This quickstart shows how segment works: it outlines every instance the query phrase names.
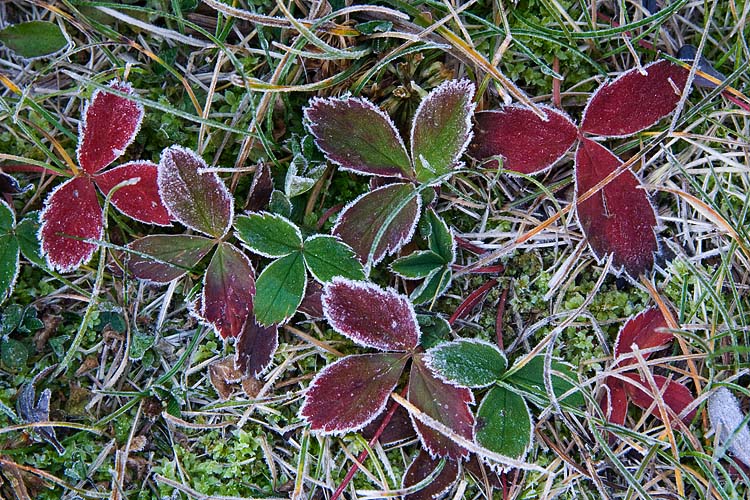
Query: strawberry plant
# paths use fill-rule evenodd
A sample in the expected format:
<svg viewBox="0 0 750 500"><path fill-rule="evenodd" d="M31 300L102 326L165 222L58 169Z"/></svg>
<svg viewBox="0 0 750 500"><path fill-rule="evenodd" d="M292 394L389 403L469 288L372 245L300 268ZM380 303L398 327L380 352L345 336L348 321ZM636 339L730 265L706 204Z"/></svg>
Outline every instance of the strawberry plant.
<svg viewBox="0 0 750 500"><path fill-rule="evenodd" d="M497 157L502 158L502 168L527 175L545 171L559 161L578 140L575 156L575 206L577 217L593 254L600 263L609 255L613 256L612 270L618 273L622 271L633 280L651 271L659 245L655 231L658 224L657 215L635 173L608 149L594 139L627 137L647 129L675 110L685 89L688 73L683 68L665 60L661 60L641 68L627 71L614 80L606 82L592 94L579 127L563 112L543 106L547 119L541 118L529 108L519 105L509 105L498 110L476 113L475 140L469 152L478 159L490 159L489 165L500 167Z"/></svg>
<svg viewBox="0 0 750 500"><path fill-rule="evenodd" d="M324 99L313 98L304 113L307 128L327 158L341 169L364 175L386 178L386 182L377 183L375 188L352 201L342 211L332 231L351 246L367 268L397 251L412 238L420 217L421 205L420 189L447 181L460 164L459 160L471 140L471 121L473 114L474 85L466 80L444 82L427 95L422 101L413 118L410 134L410 152L406 147L395 125L389 116L367 99L349 97Z"/></svg>
<svg viewBox="0 0 750 500"><path fill-rule="evenodd" d="M89 261L97 247L96 241L103 239L103 213L95 188L110 197L112 205L130 217L139 221L164 226L170 225L170 217L160 198L157 188L157 166L147 161L129 162L106 171L102 171L122 155L136 137L144 115L144 108L132 99L97 89L86 106L79 127L77 157L79 169L72 165L73 177L56 188L47 198L41 216L40 238L42 251L50 268L65 272L70 271ZM112 90L129 95L134 94L130 84L114 80L109 86Z"/></svg>

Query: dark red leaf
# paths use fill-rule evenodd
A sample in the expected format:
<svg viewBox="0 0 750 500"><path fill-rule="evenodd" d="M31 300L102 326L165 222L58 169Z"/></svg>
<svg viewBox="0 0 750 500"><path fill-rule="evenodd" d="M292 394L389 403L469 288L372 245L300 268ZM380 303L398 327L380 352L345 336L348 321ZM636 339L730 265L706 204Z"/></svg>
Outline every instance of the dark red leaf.
<svg viewBox="0 0 750 500"><path fill-rule="evenodd" d="M124 153L126 149L134 140L140 127L144 113L143 107L138 102L96 89L91 100L87 105L84 112L84 117L79 126L79 141L77 156L79 164L86 172L93 174L110 164ZM113 81L109 86L114 90L132 95L134 94L132 87L126 82Z"/></svg>
<svg viewBox="0 0 750 500"><path fill-rule="evenodd" d="M476 114L475 138L469 150L470 154L481 161L494 156L502 156L504 160L502 168L528 174L540 172L550 167L560 160L575 142L578 132L574 122L563 113L548 106L540 106L547 115L547 121L543 120L529 108L521 105L510 105L495 111L480 112ZM499 168L498 161L493 161L487 165L491 168Z"/></svg>
<svg viewBox="0 0 750 500"><path fill-rule="evenodd" d="M324 317L322 298L323 289L321 284L315 279L308 279L304 297L298 309L298 311L305 314L311 318L318 319Z"/></svg>
<svg viewBox="0 0 750 500"><path fill-rule="evenodd" d="M624 425L627 414L628 405L627 396L623 382L613 378L609 378L606 383L604 395L600 403L601 408L608 421L614 424L620 425Z"/></svg>
<svg viewBox="0 0 750 500"><path fill-rule="evenodd" d="M137 253L129 253L127 259L127 268L136 278L157 283L167 283L182 276L198 263L214 246L214 241L200 236L190 235L150 235L130 243L127 247Z"/></svg>
<svg viewBox="0 0 750 500"><path fill-rule="evenodd" d="M402 406L398 405L391 419L380 436L378 440L382 445L394 444L414 438L416 434L408 413ZM389 412L385 412L378 417L361 430L361 434L369 443L372 439Z"/></svg>
<svg viewBox="0 0 750 500"><path fill-rule="evenodd" d="M48 197L40 217L41 225L40 232L41 248L49 266L63 272L70 271L89 261L97 247L95 243L89 243L76 238L94 239L99 240L103 237L103 216L94 184L86 177L75 177L57 187Z"/></svg>
<svg viewBox="0 0 750 500"><path fill-rule="evenodd" d="M431 500L441 498L454 486L458 479L459 469L458 462L451 460L446 460L442 469L438 475L425 487L413 493L404 496L404 500ZM423 481L432 475L440 463L440 459L433 459L425 450L420 450L405 472L402 483L402 488L408 488L416 485Z"/></svg>
<svg viewBox="0 0 750 500"><path fill-rule="evenodd" d="M397 251L412 238L419 218L421 199L415 192L414 186L410 184L397 183L385 186L366 193L352 201L341 213L332 232L337 235L354 250L361 261L366 264L377 235L389 215L394 212L401 203L406 201L406 205L401 209L387 227L381 238L373 255L371 264L375 265L387 255L391 255Z"/></svg>
<svg viewBox="0 0 750 500"><path fill-rule="evenodd" d="M622 328L619 333L614 348L615 357L634 351L631 345L636 344L641 350L664 346L670 342L674 337L672 333L667 330L668 326L666 320L658 307L652 307L629 319ZM651 353L643 353L644 358L648 358Z"/></svg>
<svg viewBox="0 0 750 500"><path fill-rule="evenodd" d="M466 471L470 473L473 477L477 479L480 485L485 484L485 478L489 485L495 489L499 489L503 487L503 483L497 473L480 461L475 454L472 454L471 458L463 464Z"/></svg>
<svg viewBox="0 0 750 500"><path fill-rule="evenodd" d="M623 269L633 279L651 270L654 263L654 253L659 249L654 229L657 223L655 212L637 177L629 170L625 170L602 189L584 201L577 203L577 212L579 221L595 256L600 262L609 254L614 254L613 265L615 270ZM622 164L621 160L604 147L597 143L588 139L582 139L576 154L576 188L578 197L593 187Z"/></svg>
<svg viewBox="0 0 750 500"><path fill-rule="evenodd" d="M390 394L395 387L408 360L408 356L400 353L378 353L374 354L348 356L328 366L317 375L310 385L300 415L310 423L312 430L324 433L342 433L359 429L365 426L384 410Z"/></svg>
<svg viewBox="0 0 750 500"><path fill-rule="evenodd" d="M430 417L445 425L457 434L469 440L474 440L474 427L475 421L469 405L474 403L472 392L464 388L459 388L444 382L435 376L429 368L424 364L423 355L415 355L411 367L407 399L415 406ZM416 420L412 414L412 421L425 447L433 457L447 457L455 460L467 457L469 452L448 437Z"/></svg>
<svg viewBox="0 0 750 500"><path fill-rule="evenodd" d="M691 392L687 387L680 383L660 375L653 375L654 380L656 387L660 392L665 405L671 409L677 416L695 400ZM646 388L649 392L645 392L631 383L624 383L625 390L633 403L643 409L649 409L654 402L654 397L648 382L635 374L627 373L625 376L635 381ZM683 418L684 423L688 423L696 416L696 410L693 410ZM661 421L661 413L656 406L651 413Z"/></svg>
<svg viewBox="0 0 750 500"><path fill-rule="evenodd" d="M121 187L111 196L111 203L119 210L135 220L162 226L169 226L171 220L166 208L162 203L158 190L157 181L157 164L145 161L127 163L99 174L94 177L96 184L105 196L117 185L127 180L135 178L141 179L135 184Z"/></svg>
<svg viewBox="0 0 750 500"><path fill-rule="evenodd" d="M624 73L614 80L603 84L592 96L584 113L581 130L588 133L610 137L627 136L648 128L675 110L687 80L688 71L666 60L659 60L642 68L648 73L643 75L637 68Z"/></svg>
<svg viewBox="0 0 750 500"><path fill-rule="evenodd" d="M255 288L255 280L254 271L249 260L239 249L228 243L224 242L216 250L205 272L200 313L201 317L211 325L223 338L234 337L239 335L250 315Z"/></svg>
<svg viewBox="0 0 750 500"><path fill-rule="evenodd" d="M253 180L249 191L245 208L247 211L256 212L264 210L269 204L274 187L270 167L263 163L259 163L254 174Z"/></svg>
<svg viewBox="0 0 750 500"><path fill-rule="evenodd" d="M261 375L271 364L274 355L278 346L278 336L277 325L272 325L268 327L264 327L255 322L253 315L250 315L247 320L241 333L238 338L236 345L235 365L245 376L257 377Z"/></svg>
<svg viewBox="0 0 750 500"><path fill-rule="evenodd" d="M407 298L391 289L383 289L373 284L360 281L351 281L337 276L324 287L323 306L325 316L335 330L364 346L387 351L409 351L416 347L419 341L420 332L413 307Z"/></svg>

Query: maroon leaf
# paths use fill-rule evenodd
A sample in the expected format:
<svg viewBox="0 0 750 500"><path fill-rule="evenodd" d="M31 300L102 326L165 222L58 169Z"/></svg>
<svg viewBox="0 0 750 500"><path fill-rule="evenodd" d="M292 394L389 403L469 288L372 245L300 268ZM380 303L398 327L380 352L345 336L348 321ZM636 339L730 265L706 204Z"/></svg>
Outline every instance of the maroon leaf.
<svg viewBox="0 0 750 500"><path fill-rule="evenodd" d="M412 178L414 174L408 154L399 133L388 115L368 100L355 98L329 99L314 98L310 102L310 106L303 111L309 132L314 136L317 146L325 153L329 160L344 169L362 174L392 177Z"/></svg>
<svg viewBox="0 0 750 500"><path fill-rule="evenodd" d="M378 264L386 255L391 255L397 251L412 238L418 221L421 205L421 201L412 184L394 183L366 193L357 198L344 208L339 217L333 230L345 243L349 244L363 263L367 263L372 248L378 233L385 223L387 217L395 211L400 204L406 203L387 226L372 256L372 265Z"/></svg>
<svg viewBox="0 0 750 500"><path fill-rule="evenodd" d="M408 400L428 416L447 426L457 434L469 440L474 440L474 417L468 405L474 403L472 392L468 389L456 387L439 380L424 363L423 355L415 355L412 364L409 381ZM416 420L412 414L412 421L420 438L431 456L447 457L455 460L467 457L469 452L448 437Z"/></svg>
<svg viewBox="0 0 750 500"><path fill-rule="evenodd" d="M100 240L103 235L103 216L95 188L91 181L84 177L75 177L58 186L48 197L40 218L41 222L40 235L42 252L46 257L48 265L63 272L70 271L89 261L97 247L94 243L85 242L79 239L91 239Z"/></svg>
<svg viewBox="0 0 750 500"><path fill-rule="evenodd" d="M270 201L273 190L273 180L271 175L271 171L269 166L263 163L259 163L256 168L247 199L245 209L251 212L257 212L266 209Z"/></svg>
<svg viewBox="0 0 750 500"><path fill-rule="evenodd" d="M232 222L234 206L233 198L223 182L216 173L203 171L208 168L204 160L191 150L178 146L173 146L163 150L159 164L157 181L161 198L172 218L192 229L214 237L221 238L228 232Z"/></svg>
<svg viewBox="0 0 750 500"><path fill-rule="evenodd" d="M654 380L656 387L660 392L665 405L674 412L677 416L695 400L691 392L687 387L680 383L660 375L653 375ZM647 409L651 407L654 402L654 397L648 382L637 375L628 373L623 375L630 378L646 388L649 392L645 392L631 383L624 383L625 390L633 402L642 409ZM696 416L696 410L692 410L683 419L684 423L688 423ZM652 414L660 420L663 420L658 407L653 410Z"/></svg>
<svg viewBox="0 0 750 500"><path fill-rule="evenodd" d="M126 149L134 140L140 127L144 113L143 107L135 101L98 89L93 94L91 100L87 105L84 112L84 118L79 125L79 143L77 153L78 163L86 172L93 174L104 168L123 154ZM128 94L135 95L132 87L126 82L112 81L109 86L114 90Z"/></svg>
<svg viewBox="0 0 750 500"><path fill-rule="evenodd" d="M605 83L593 94L584 113L581 130L588 133L609 137L627 136L648 128L675 110L687 80L688 71L666 60L659 60L642 68L648 73L643 75L638 68L625 72L613 81Z"/></svg>
<svg viewBox="0 0 750 500"><path fill-rule="evenodd" d="M398 405L393 415L377 440L383 445L393 444L415 438L416 434L408 413L402 406ZM361 434L368 442L372 440L383 421L390 412L385 412L378 417L361 430Z"/></svg>
<svg viewBox="0 0 750 500"><path fill-rule="evenodd" d="M198 263L211 249L215 245L212 240L200 236L186 235L150 235L130 243L127 248L138 253L129 253L127 259L128 270L137 278L156 283L167 283L182 276Z"/></svg>
<svg viewBox="0 0 750 500"><path fill-rule="evenodd" d="M271 364L278 345L278 336L277 325L272 325L268 327L264 327L258 324L254 319L253 315L250 315L247 320L236 344L235 367L247 376L256 377L261 375Z"/></svg>
<svg viewBox="0 0 750 500"><path fill-rule="evenodd" d="M625 170L600 190L584 201L576 203L578 218L590 246L597 259L601 261L609 254L614 254L613 265L615 270L624 269L629 276L634 279L650 270L654 263L654 253L659 249L654 230L657 222L655 212L637 177L629 170ZM622 164L621 160L604 147L597 143L588 139L582 139L576 154L576 186L577 196L582 195L615 170Z"/></svg>
<svg viewBox="0 0 750 500"><path fill-rule="evenodd" d="M321 284L315 279L308 279L304 297L297 311L304 313L309 317L315 319L323 318L324 316L322 301L322 297L323 289Z"/></svg>
<svg viewBox="0 0 750 500"><path fill-rule="evenodd" d="M629 319L622 328L619 333L614 348L615 357L634 351L631 345L636 344L641 350L664 346L670 342L674 337L672 333L667 330L668 326L665 318L658 307L652 307ZM643 353L643 358L648 358L651 353ZM620 364L631 364L624 361ZM635 362L635 360L627 360L630 362Z"/></svg>
<svg viewBox="0 0 750 500"><path fill-rule="evenodd" d="M575 125L567 115L550 107L540 106L547 115L547 121L543 120L529 108L521 105L510 105L495 111L480 112L476 114L475 138L468 152L477 159L482 160L495 156L504 157L502 168L528 174L540 172L550 167L560 160L575 142L578 131ZM500 168L496 160L489 163L489 168Z"/></svg>
<svg viewBox="0 0 750 500"><path fill-rule="evenodd" d="M134 219L143 222L164 226L170 226L170 217L159 195L157 183L157 165L146 161L136 161L127 163L95 176L94 180L101 191L106 195L116 186L124 181L136 178L141 179L135 184L121 187L111 197L112 204L119 210Z"/></svg>
<svg viewBox="0 0 750 500"><path fill-rule="evenodd" d="M250 315L255 288L255 280L254 271L249 260L241 251L231 244L224 242L216 250L206 270L201 301L200 315L206 321L224 338L238 336Z"/></svg>
<svg viewBox="0 0 750 500"><path fill-rule="evenodd" d="M381 350L398 351L410 351L418 345L420 333L414 310L408 298L390 289L385 290L371 283L352 281L336 276L332 281L324 286L323 307L325 316L335 330L364 346Z"/></svg>
<svg viewBox="0 0 750 500"><path fill-rule="evenodd" d="M627 396L623 382L613 378L609 378L606 383L606 387L603 398L600 402L601 409L609 422L619 425L624 425L627 414L628 404Z"/></svg>
<svg viewBox="0 0 750 500"><path fill-rule="evenodd" d="M377 353L373 354L348 356L328 366L317 375L310 385L300 415L310 423L312 430L324 433L341 433L360 429L369 423L384 410L390 394L396 386L409 356L399 353Z"/></svg>
<svg viewBox="0 0 750 500"><path fill-rule="evenodd" d="M431 500L441 498L454 486L458 479L459 469L458 462L451 460L446 460L442 469L438 475L425 487L413 493L404 496L404 500ZM440 459L433 459L425 450L420 450L405 472L402 483L402 488L408 488L416 485L430 477L440 463Z"/></svg>
<svg viewBox="0 0 750 500"><path fill-rule="evenodd" d="M475 454L472 454L471 458L463 464L465 470L471 474L475 478L479 481L479 484L484 484L486 480L489 485L494 488L499 489L503 487L504 482L500 480L499 475L489 467L482 463ZM515 484L515 482L511 482L511 486ZM516 482L518 478L516 475Z"/></svg>

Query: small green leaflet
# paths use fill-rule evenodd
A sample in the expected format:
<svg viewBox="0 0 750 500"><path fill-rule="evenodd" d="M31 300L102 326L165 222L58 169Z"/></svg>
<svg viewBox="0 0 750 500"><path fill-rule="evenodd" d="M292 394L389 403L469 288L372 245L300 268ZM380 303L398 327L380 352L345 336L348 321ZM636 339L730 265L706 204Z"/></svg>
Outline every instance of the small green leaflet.
<svg viewBox="0 0 750 500"><path fill-rule="evenodd" d="M306 274L302 256L298 251L273 262L265 268L256 281L256 292L254 306L255 319L263 326L282 323L293 315L301 302L306 288Z"/></svg>
<svg viewBox="0 0 750 500"><path fill-rule="evenodd" d="M16 236L14 232L15 226L15 216L10 206L2 200L0 200L0 303L2 303L11 293L17 277L19 269L19 244Z"/></svg>
<svg viewBox="0 0 750 500"><path fill-rule="evenodd" d="M46 263L41 253L40 243L38 235L40 226L38 220L39 212L31 212L17 224L15 232L22 255L30 262L40 267L46 267Z"/></svg>
<svg viewBox="0 0 750 500"><path fill-rule="evenodd" d="M494 452L516 459L523 459L532 443L533 433L533 427L530 413L524 398L504 387L495 386L491 389L480 404L477 414L476 439L480 445Z"/></svg>
<svg viewBox="0 0 750 500"><path fill-rule="evenodd" d="M426 278L442 267L446 261L439 255L431 250L417 251L396 260L391 264L391 270L400 276L409 279L421 279Z"/></svg>
<svg viewBox="0 0 750 500"><path fill-rule="evenodd" d="M428 366L447 382L458 386L472 388L486 387L494 383L501 378L507 367L507 361L505 355L494 345L488 342L477 339L461 339L456 341L441 344L429 350L425 359Z"/></svg>
<svg viewBox="0 0 750 500"><path fill-rule="evenodd" d="M284 217L269 213L254 213L247 216L238 216L235 222L236 236L253 252L266 257L275 258L282 257L298 251L302 248L302 236L298 227Z"/></svg>
<svg viewBox="0 0 750 500"><path fill-rule="evenodd" d="M522 367L508 376L505 380L508 383L548 399L544 381L544 356L536 356ZM572 391L561 402L572 407L580 407L585 406L585 400L580 391L575 390L575 386L554 372L558 372L573 380L578 380L570 365L553 359L551 366L553 372L551 378L554 395L559 398L569 391Z"/></svg>
<svg viewBox="0 0 750 500"><path fill-rule="evenodd" d="M325 235L316 235L305 240L303 250L304 259L308 269L315 279L322 283L328 282L336 276L341 276L353 280L365 280L365 273L353 250L336 237Z"/></svg>
<svg viewBox="0 0 750 500"><path fill-rule="evenodd" d="M54 23L42 21L30 21L10 26L0 30L0 42L6 47L27 60L51 55L66 48L69 42L58 25Z"/></svg>

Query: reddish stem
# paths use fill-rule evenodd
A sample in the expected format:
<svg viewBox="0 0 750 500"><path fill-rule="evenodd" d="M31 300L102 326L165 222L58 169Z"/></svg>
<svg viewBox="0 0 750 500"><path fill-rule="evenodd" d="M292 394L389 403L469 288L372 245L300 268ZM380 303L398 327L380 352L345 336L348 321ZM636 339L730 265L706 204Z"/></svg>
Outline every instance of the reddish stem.
<svg viewBox="0 0 750 500"><path fill-rule="evenodd" d="M53 175L57 175L57 172L51 169L39 166L26 164L5 164L0 167L4 172L27 172L40 173L49 172Z"/></svg>
<svg viewBox="0 0 750 500"><path fill-rule="evenodd" d="M497 265L486 266L475 269L469 271L470 274L497 274L502 273L505 269L503 265L499 264ZM465 266L455 265L455 264L450 267L455 271L465 269Z"/></svg>
<svg viewBox="0 0 750 500"><path fill-rule="evenodd" d="M487 294L492 288L498 284L497 280L493 278L484 283L483 285L474 291L458 306L453 314L448 320L449 324L453 325L455 321L463 316L485 298Z"/></svg>
<svg viewBox="0 0 750 500"><path fill-rule="evenodd" d="M467 250L477 255L481 255L485 253L485 250L479 247L460 237L456 236L455 235L455 239L458 246Z"/></svg>
<svg viewBox="0 0 750 500"><path fill-rule="evenodd" d="M327 220L334 214L341 210L344 206L344 204L338 204L331 207L327 210L324 213L317 222L316 226L319 231Z"/></svg>
<svg viewBox="0 0 750 500"><path fill-rule="evenodd" d="M496 338L497 344L500 349L504 351L503 328L503 317L505 310L506 301L508 293L508 288L504 288L498 304L495 330L496 328Z"/></svg>
<svg viewBox="0 0 750 500"><path fill-rule="evenodd" d="M553 105L560 109L562 108L561 101L561 80L554 77L552 81L553 101ZM559 74L560 68L560 63L559 59L556 55L553 60L553 71Z"/></svg>

